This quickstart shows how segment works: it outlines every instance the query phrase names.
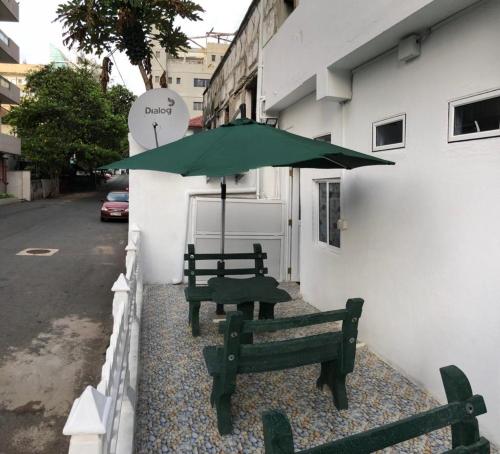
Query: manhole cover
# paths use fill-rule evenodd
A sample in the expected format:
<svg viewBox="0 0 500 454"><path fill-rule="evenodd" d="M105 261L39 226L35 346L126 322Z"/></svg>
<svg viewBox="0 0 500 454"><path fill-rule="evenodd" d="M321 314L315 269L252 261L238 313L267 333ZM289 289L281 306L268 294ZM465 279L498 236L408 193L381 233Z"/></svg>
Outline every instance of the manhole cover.
<svg viewBox="0 0 500 454"><path fill-rule="evenodd" d="M51 256L58 252L58 249L34 248L29 248L24 250L23 250L16 254L16 255L27 256Z"/></svg>

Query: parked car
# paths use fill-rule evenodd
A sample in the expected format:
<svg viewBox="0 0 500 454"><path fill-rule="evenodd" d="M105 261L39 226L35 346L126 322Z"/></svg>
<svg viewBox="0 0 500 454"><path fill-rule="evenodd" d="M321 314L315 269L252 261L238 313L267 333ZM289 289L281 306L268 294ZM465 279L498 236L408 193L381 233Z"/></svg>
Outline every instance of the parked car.
<svg viewBox="0 0 500 454"><path fill-rule="evenodd" d="M101 208L101 221L104 221L114 219L128 220L129 210L129 196L128 192L124 191L115 191L108 193L105 200L103 200L103 204Z"/></svg>
<svg viewBox="0 0 500 454"><path fill-rule="evenodd" d="M104 175L104 177L106 181L112 178L112 174L108 172L107 171Z"/></svg>

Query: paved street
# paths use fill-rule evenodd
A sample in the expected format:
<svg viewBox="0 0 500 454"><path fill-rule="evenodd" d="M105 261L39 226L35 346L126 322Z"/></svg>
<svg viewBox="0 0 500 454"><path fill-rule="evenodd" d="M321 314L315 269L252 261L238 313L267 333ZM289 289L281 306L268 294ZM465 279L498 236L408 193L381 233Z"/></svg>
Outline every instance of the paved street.
<svg viewBox="0 0 500 454"><path fill-rule="evenodd" d="M101 193L84 193L64 196L56 199L14 204L0 207L0 438L0 454L41 453L64 453L67 449L68 439L60 434L72 402L87 384L97 384L111 329L112 284L123 267L128 223L100 222L99 213ZM20 256L15 254L28 248L59 249L53 256ZM106 190L123 188L128 185L126 176L118 176L106 185Z"/></svg>

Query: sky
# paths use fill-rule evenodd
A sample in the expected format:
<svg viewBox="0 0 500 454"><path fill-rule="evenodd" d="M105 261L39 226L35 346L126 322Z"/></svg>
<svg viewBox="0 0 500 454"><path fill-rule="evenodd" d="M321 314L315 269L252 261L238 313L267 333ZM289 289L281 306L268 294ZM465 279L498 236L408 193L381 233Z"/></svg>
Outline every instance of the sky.
<svg viewBox="0 0 500 454"><path fill-rule="evenodd" d="M0 28L20 46L21 58L21 63L48 63L50 52L49 48L50 43L59 48L71 59L75 58L76 52L71 52L62 44L62 25L58 22L54 22L57 6L65 0L18 0L20 5L20 23L1 23ZM206 12L202 14L202 21L195 22L179 21L179 25L188 36L201 36L212 29L218 32L235 32L239 26L252 0L197 0ZM144 86L137 67L130 65L126 56L115 53L116 63L127 87L137 95L145 91ZM115 67L112 76L112 82L123 83Z"/></svg>

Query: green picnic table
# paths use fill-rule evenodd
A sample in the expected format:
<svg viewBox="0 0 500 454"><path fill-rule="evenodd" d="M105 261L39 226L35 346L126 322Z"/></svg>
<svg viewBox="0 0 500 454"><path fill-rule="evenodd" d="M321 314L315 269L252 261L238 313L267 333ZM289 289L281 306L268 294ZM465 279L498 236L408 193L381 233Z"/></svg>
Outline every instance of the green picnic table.
<svg viewBox="0 0 500 454"><path fill-rule="evenodd" d="M274 319L274 307L276 303L287 302L292 299L288 292L278 288L279 284L277 280L272 277L266 276L259 276L255 277L238 279L223 277L215 277L208 280L208 286L210 290L212 300L218 304L237 304L237 310L242 312L245 320L252 320L254 316L254 305L257 300L259 303L259 319ZM253 339L252 333L245 334L244 343L252 343Z"/></svg>

